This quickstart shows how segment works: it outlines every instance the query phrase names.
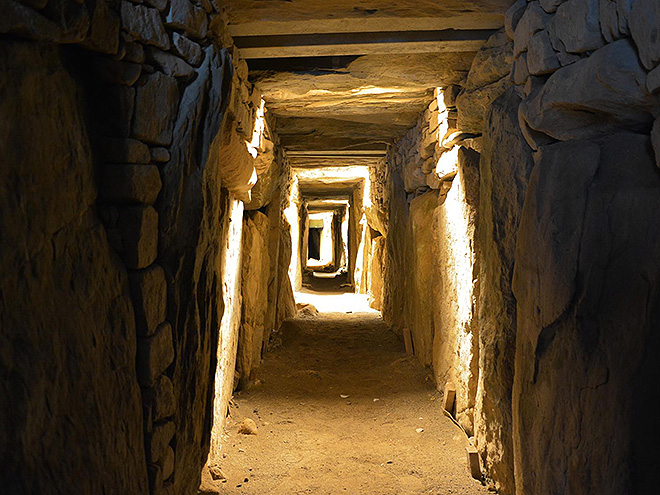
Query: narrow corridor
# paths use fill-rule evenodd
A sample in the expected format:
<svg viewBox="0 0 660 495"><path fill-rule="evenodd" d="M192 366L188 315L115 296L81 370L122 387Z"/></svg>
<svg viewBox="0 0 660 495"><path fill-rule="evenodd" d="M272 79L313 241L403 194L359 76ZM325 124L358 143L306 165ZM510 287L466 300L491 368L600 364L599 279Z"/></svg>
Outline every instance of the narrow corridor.
<svg viewBox="0 0 660 495"><path fill-rule="evenodd" d="M235 394L223 449L224 488L228 494L398 494L476 494L488 492L469 473L466 460L467 439L464 433L442 414L440 398L432 379L415 357L405 355L403 343L389 329L377 312L365 313L320 313L316 317L298 318L284 324L276 349L267 354L259 373L262 378L251 389ZM247 418L255 420L258 435L239 434L240 425ZM346 295L315 296L324 299L341 298L346 305Z"/></svg>

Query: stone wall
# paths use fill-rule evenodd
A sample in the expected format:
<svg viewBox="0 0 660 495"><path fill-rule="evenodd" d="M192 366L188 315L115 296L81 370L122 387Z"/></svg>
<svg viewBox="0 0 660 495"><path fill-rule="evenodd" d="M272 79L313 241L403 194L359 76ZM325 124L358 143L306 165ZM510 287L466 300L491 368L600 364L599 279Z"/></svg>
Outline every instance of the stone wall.
<svg viewBox="0 0 660 495"><path fill-rule="evenodd" d="M0 154L4 158L0 170L0 240L2 276L0 280L0 389L0 484L4 493L109 493L142 494L148 492L142 421L142 404L136 372L136 331L143 332L144 324L134 312L129 275L110 245L108 235L97 215L94 159L85 120L86 110L81 87L66 63L70 52L47 43L5 38L0 43ZM19 3L14 8L28 9Z"/></svg>
<svg viewBox="0 0 660 495"><path fill-rule="evenodd" d="M652 150L652 126L660 108L657 79L660 49L657 33L660 11L657 2L640 0L629 2L571 0L564 2L518 2L507 13L507 29L514 41L514 66L512 76L522 100L518 109L521 131L536 156L518 228L513 284L517 307L516 369L513 392L513 428L516 493L589 492L599 493L652 493L654 467L644 438L658 436L657 422L644 419L658 412L652 395L657 392L658 367L648 357L658 353L658 255L657 223L650 214L660 200L658 163Z"/></svg>
<svg viewBox="0 0 660 495"><path fill-rule="evenodd" d="M479 153L467 146L478 146L473 134L458 130L454 88L436 92L427 110L422 114L416 127L390 149L388 159L389 175L385 176L390 188L383 200L375 200L389 206L384 266L375 268L384 272L383 316L397 332L410 331L413 343L414 353L423 364L432 368L438 388L442 390L448 382L457 388L456 417L470 435L474 430L474 412L478 374L478 331L476 323L476 272L475 234L479 193Z"/></svg>
<svg viewBox="0 0 660 495"><path fill-rule="evenodd" d="M507 13L505 30L494 35L478 53L463 84L443 88L443 103L448 109L447 132L436 133L436 154L424 145L429 114L389 151L386 179L389 216L384 272L383 315L397 331L409 328L417 357L432 368L440 390L448 380L457 388L456 415L467 433L474 433L486 481L501 493L651 493L653 465L645 438L658 428L649 418L658 411L651 398L657 389L658 368L649 357L658 352L658 257L657 226L648 215L658 200L659 99L660 48L653 34L659 13L655 2L564 1L516 2ZM479 163L472 196L455 187L462 171L451 152L470 151ZM472 271L470 305L455 304L460 288L448 274ZM467 239L472 262L464 265L452 248ZM459 239L452 237L460 218L470 218Z"/></svg>
<svg viewBox="0 0 660 495"><path fill-rule="evenodd" d="M224 308L223 275L231 229L225 218L236 196L253 209L267 205L276 194L282 162L275 135L255 141L255 123L265 111L259 94L247 80L247 69L226 32L226 20L218 2L189 0L111 1L46 0L39 2L5 1L1 8L2 58L2 153L9 165L3 168L3 243L8 241L5 273L17 273L2 279L2 293L19 296L2 304L3 350L0 368L11 380L3 380L4 395L18 398L11 410L1 409L2 432L9 432L2 442L2 485L17 493L196 493L209 447L214 414L227 409L228 391L214 386L216 375L233 388L233 373L216 374L222 349L231 349L238 333L220 334ZM268 278L269 299L283 302L268 313L272 327L291 313L290 286L278 273ZM266 249L277 246L272 266L281 265L280 248L286 257L287 233L278 199ZM231 304L231 310L241 314L241 304Z"/></svg>

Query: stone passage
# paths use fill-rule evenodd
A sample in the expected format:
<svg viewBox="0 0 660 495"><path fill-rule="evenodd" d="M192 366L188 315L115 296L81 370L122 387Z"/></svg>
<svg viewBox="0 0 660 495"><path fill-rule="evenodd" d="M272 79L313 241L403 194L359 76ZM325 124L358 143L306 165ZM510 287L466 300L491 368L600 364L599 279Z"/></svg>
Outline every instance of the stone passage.
<svg viewBox="0 0 660 495"><path fill-rule="evenodd" d="M0 0L0 492L12 494L196 495L202 482L227 469L225 429L232 395L267 391L271 377L292 375L261 366L294 317L312 316L326 304L310 295L312 289L339 293L333 309L350 311L350 296L382 313L382 327L365 326L370 345L345 349L327 337L345 367L375 362L379 350L400 341L429 378L425 421L444 422L442 406L451 396L451 415L472 442L470 468L485 487L505 495L655 495L660 464L653 439L660 438L660 219L660 2L656 0L301 0ZM275 351L293 364L305 357L311 333L304 324L291 344ZM450 471L439 465L420 474L398 473L417 487L439 487ZM401 446L423 441L410 466L440 450L426 432L401 437ZM383 405L340 400L327 403L330 417ZM375 385L412 393L418 385L413 371L407 389L382 370ZM299 377L281 388L329 384L341 369L321 371L322 381ZM385 469L348 449L338 455L357 455L359 465L383 476L398 472L396 462ZM264 405L255 421L261 430L271 411ZM311 474L299 491L319 485ZM351 432L354 452L362 438Z"/></svg>
<svg viewBox="0 0 660 495"><path fill-rule="evenodd" d="M376 312L368 313L322 313L315 317L296 318L285 324L275 347L264 361L254 387L235 395L223 448L222 479L217 481L222 493L275 494L313 493L326 495L346 493L401 494L450 493L464 495L487 494L487 490L471 477L466 464L467 437L451 420L439 413L440 396L431 377L415 358L405 354L403 346ZM256 423L256 436L240 429L248 420Z"/></svg>

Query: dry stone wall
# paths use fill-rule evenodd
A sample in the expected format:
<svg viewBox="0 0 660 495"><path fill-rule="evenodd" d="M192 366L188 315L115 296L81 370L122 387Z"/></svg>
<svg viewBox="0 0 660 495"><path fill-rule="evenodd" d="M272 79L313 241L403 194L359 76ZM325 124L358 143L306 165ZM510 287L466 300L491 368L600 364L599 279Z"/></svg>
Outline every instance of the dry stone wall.
<svg viewBox="0 0 660 495"><path fill-rule="evenodd" d="M384 318L399 332L410 331L415 354L422 363L432 368L439 390L449 383L457 388L456 417L470 435L474 430L474 412L478 373L478 334L476 324L476 277L475 234L479 193L479 153L472 148L480 146L475 134L463 132L457 128L456 87L438 90L428 108L421 116L417 125L389 150L387 165L389 172L383 175L389 187L385 194L379 190L376 202L387 205L389 213L383 266L371 270L378 276L382 271L384 279L382 298Z"/></svg>
<svg viewBox="0 0 660 495"><path fill-rule="evenodd" d="M282 217L277 185L287 171L274 134L249 149L259 111L264 112L259 94L247 80L247 68L226 32L226 19L218 2L181 0L115 1L44 0L40 2L7 0L0 5L2 44L1 146L9 166L2 169L4 193L2 224L6 252L19 253L2 272L17 274L3 279L2 294L19 293L15 301L2 303L3 350L0 371L13 377L3 395L20 398L13 412L2 408L2 432L14 432L3 438L1 484L14 493L196 493L208 450L213 418L214 380L222 338L219 331L223 311L222 262L228 234L224 217L232 196L258 208L267 206L274 196L277 221ZM283 301L272 322L290 316L292 302L279 296L291 284L278 274L267 281L271 299ZM275 245L286 255L286 225L274 220L265 250ZM30 308L38 308L28 320L18 318ZM66 442L78 447L63 459ZM35 357L32 363L16 361L20 355ZM278 250L272 258L282 264ZM10 213L23 211L22 220Z"/></svg>
<svg viewBox="0 0 660 495"><path fill-rule="evenodd" d="M644 461L649 450L639 438L639 420L657 411L648 394L659 372L647 355L657 353L658 291L658 263L657 222L647 214L660 199L657 187L660 176L652 146L654 120L660 109L655 73L659 70L657 25L660 19L657 2L639 1L622 2L571 0L563 2L519 2L507 12L507 23L514 42L514 83L522 101L518 109L520 129L536 155L517 234L513 288L517 304L516 370L513 392L513 427L516 493L535 493L591 491L599 493L652 493L654 464ZM642 436L657 435L657 423L648 423ZM542 439L540 443L527 441L531 437Z"/></svg>
<svg viewBox="0 0 660 495"><path fill-rule="evenodd" d="M658 413L651 400L659 370L649 357L658 351L658 263L657 224L648 213L657 200L660 98L658 80L657 1L520 1L507 11L505 27L483 45L462 85L442 89L444 106L448 108L448 134L436 133L436 154L422 144L429 133L428 114L389 152L384 182L390 186L380 193L389 209L384 266L383 315L397 331L411 330L415 355L432 368L440 389L450 380L457 389L456 415L468 433L474 433L486 481L501 493L652 493L653 463L640 461L649 457L648 434L658 435L649 415ZM453 321L464 310L454 305L451 273L461 266L459 256L444 244L457 245L451 230L461 218L472 218L462 233L470 239L471 275L470 312L462 326ZM479 166L473 195L456 187L462 173L457 156L469 149Z"/></svg>

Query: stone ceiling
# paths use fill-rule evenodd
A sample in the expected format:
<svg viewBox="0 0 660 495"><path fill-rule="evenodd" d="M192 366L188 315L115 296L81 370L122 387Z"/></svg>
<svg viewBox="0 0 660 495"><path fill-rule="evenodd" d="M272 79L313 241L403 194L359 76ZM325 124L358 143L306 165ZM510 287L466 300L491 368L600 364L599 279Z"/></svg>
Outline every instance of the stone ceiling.
<svg viewBox="0 0 660 495"><path fill-rule="evenodd" d="M431 99L433 88L459 82L465 76L476 51L491 34L503 25L503 14L513 0L378 0L363 2L340 0L233 0L228 3L229 29L250 69L250 77L261 89L270 112L276 116L277 131L294 164L336 164L356 158L362 163L383 154L387 144L402 136L415 122ZM358 149L362 154L353 156Z"/></svg>

